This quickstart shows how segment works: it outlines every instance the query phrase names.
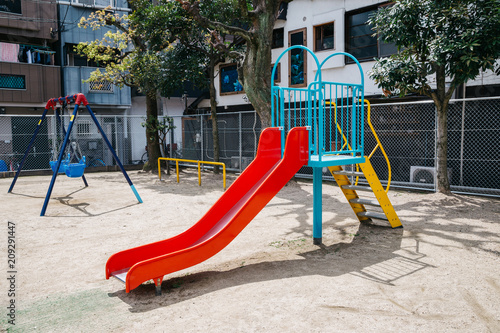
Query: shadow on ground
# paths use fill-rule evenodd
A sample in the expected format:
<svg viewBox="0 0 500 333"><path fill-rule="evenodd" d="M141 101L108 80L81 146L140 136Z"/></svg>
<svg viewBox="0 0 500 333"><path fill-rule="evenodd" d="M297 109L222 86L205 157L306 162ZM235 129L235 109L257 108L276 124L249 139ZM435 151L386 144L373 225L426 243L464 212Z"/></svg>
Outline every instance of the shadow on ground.
<svg viewBox="0 0 500 333"><path fill-rule="evenodd" d="M403 229L393 229L367 224L361 224L352 242L348 243L338 243L316 247L312 250L303 252L297 251L283 259L283 253L276 251L263 255L267 261L252 263L230 263L233 268L223 271L206 271L164 280L162 286L163 296L154 297L154 284L143 284L128 294L123 290L108 294L112 297L117 297L129 305L131 312L145 312L178 303L220 290L253 283L298 277L319 275L333 277L345 274L352 274L359 277L384 284L392 285L394 281L415 272L431 266L420 261L424 256L418 253L418 246L408 251L411 255L405 256L393 253L401 249L401 243L403 235ZM258 253L252 256L251 260L259 257Z"/></svg>

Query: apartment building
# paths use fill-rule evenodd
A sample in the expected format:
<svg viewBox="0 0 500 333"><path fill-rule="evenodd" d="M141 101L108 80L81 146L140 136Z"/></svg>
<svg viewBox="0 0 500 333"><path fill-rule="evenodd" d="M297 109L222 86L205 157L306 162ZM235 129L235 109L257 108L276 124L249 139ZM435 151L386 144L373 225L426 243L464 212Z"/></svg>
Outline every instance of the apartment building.
<svg viewBox="0 0 500 333"><path fill-rule="evenodd" d="M9 1L2 1L0 7L0 114L37 114L45 105L48 99L61 94L61 87L60 68L57 63L55 55L58 38L57 6L55 0L28 1L13 0Z"/></svg>

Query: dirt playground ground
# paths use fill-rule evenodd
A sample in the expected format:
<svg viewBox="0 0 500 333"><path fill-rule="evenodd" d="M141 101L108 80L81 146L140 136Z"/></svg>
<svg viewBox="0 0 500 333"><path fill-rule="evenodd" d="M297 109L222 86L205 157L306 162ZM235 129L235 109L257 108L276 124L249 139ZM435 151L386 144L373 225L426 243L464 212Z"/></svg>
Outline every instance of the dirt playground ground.
<svg viewBox="0 0 500 333"><path fill-rule="evenodd" d="M215 256L201 264L165 277L162 286L163 296L155 297L153 283L147 283L127 294L122 283L115 279L105 280L105 262L115 252L174 236L194 224L222 194L222 177L204 173L199 188L195 170L182 171L180 185L175 182L175 174L160 182L155 175L133 171L129 173L145 203L139 205L121 173L87 173L89 188L84 188L81 180L58 176L45 218L39 216L50 180L49 176L20 177L12 194L6 193L13 178L0 179L1 255L1 292L0 329L24 332L500 332L500 200L488 198L391 190L389 195L405 229L358 223L338 187L326 182L323 191L323 246L312 245L312 183L306 180L292 180L243 231L232 243ZM9 226L15 226L15 295L8 295L12 288L7 246ZM9 307L13 299L15 303L15 325L9 324ZM228 185L237 176L229 174Z"/></svg>

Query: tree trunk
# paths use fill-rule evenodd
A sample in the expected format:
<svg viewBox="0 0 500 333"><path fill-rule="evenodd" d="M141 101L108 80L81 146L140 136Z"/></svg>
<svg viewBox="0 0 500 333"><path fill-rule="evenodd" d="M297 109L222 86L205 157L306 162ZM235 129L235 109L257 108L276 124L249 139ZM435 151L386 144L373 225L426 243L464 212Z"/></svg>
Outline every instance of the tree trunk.
<svg viewBox="0 0 500 333"><path fill-rule="evenodd" d="M451 194L447 168L447 150L448 144L447 127L448 107L450 98L454 88L450 87L448 93L446 90L445 80L446 80L445 70L444 66L436 66L436 93L431 96L433 98L437 112L437 138L436 147L437 163L436 167L437 175L437 191L446 194Z"/></svg>
<svg viewBox="0 0 500 333"><path fill-rule="evenodd" d="M210 60L209 71L209 75L210 81L209 85L210 99L212 126L213 146L214 162L220 162L220 150L219 139L218 124L216 108L217 106L216 99L215 80L214 73L215 61L217 60L212 57ZM214 173L218 175L220 171L218 165L214 165Z"/></svg>
<svg viewBox="0 0 500 333"><path fill-rule="evenodd" d="M159 157L161 157L158 129L158 111L157 96L155 91L146 93L146 113L147 117L146 124L147 152L148 150L148 162L144 166L144 171L150 171L150 170L154 172L158 170L157 162Z"/></svg>
<svg viewBox="0 0 500 333"><path fill-rule="evenodd" d="M239 76L245 92L260 118L262 129L272 126L271 119L271 81L272 63L271 48L272 34L276 19L276 15L280 1L270 0L260 2L259 6L270 7L265 9L258 15L253 23L253 31L258 35L251 42L247 42L247 47L242 67L239 68Z"/></svg>
<svg viewBox="0 0 500 333"><path fill-rule="evenodd" d="M450 187L448 175L447 158L447 149L448 145L447 128L448 104L447 102L440 105L442 106L437 106L437 140L436 144L437 166L436 168L437 172L437 190L442 193L450 194Z"/></svg>

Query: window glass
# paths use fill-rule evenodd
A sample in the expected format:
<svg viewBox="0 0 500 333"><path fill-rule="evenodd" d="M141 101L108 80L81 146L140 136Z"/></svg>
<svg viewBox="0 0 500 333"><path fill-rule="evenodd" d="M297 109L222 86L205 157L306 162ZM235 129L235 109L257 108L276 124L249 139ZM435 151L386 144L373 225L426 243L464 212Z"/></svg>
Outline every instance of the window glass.
<svg viewBox="0 0 500 333"><path fill-rule="evenodd" d="M240 93L244 90L242 86L238 81L237 64L230 64L228 65L221 66L220 71L220 95Z"/></svg>
<svg viewBox="0 0 500 333"><path fill-rule="evenodd" d="M346 15L346 52L350 53L360 61L367 60L373 60L374 58L388 56L397 52L396 44L390 43L386 43L376 36L373 36L374 32L371 25L366 21L379 9L376 7L371 7L360 12L348 13ZM350 58L346 56L346 62L351 63L354 61Z"/></svg>
<svg viewBox="0 0 500 333"><path fill-rule="evenodd" d="M272 44L272 48L280 48L284 46L284 28L280 28L278 29L274 29L273 31Z"/></svg>
<svg viewBox="0 0 500 333"><path fill-rule="evenodd" d="M305 51L302 49L294 49L289 52L289 86L305 86L307 82L306 77L306 71L307 67ZM302 45L306 46L306 28L298 30L289 32L289 46Z"/></svg>
<svg viewBox="0 0 500 333"><path fill-rule="evenodd" d="M315 51L319 51L324 50L333 49L335 48L334 41L334 22L329 23L315 27Z"/></svg>
<svg viewBox="0 0 500 333"><path fill-rule="evenodd" d="M0 0L0 12L4 12L18 14L22 14L21 5L21 0Z"/></svg>

